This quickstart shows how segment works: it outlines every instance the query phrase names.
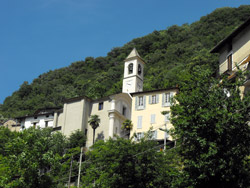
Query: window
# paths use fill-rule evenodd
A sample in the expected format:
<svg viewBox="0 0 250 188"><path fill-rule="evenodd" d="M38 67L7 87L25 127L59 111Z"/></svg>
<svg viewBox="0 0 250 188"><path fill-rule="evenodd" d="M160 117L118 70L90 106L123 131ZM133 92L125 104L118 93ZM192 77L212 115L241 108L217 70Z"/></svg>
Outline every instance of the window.
<svg viewBox="0 0 250 188"><path fill-rule="evenodd" d="M139 63L138 68L138 74L141 75L142 71L141 65Z"/></svg>
<svg viewBox="0 0 250 188"><path fill-rule="evenodd" d="M100 102L98 108L98 110L103 110L103 102Z"/></svg>
<svg viewBox="0 0 250 188"><path fill-rule="evenodd" d="M144 133L143 132L140 132L136 133L136 135L135 140L138 141L144 137Z"/></svg>
<svg viewBox="0 0 250 188"><path fill-rule="evenodd" d="M152 95L152 104L156 104L156 95Z"/></svg>
<svg viewBox="0 0 250 188"><path fill-rule="evenodd" d="M152 139L156 140L157 138L157 130L153 131L150 132L152 136Z"/></svg>
<svg viewBox="0 0 250 188"><path fill-rule="evenodd" d="M165 103L170 103L170 93L166 93L165 96Z"/></svg>
<svg viewBox="0 0 250 188"><path fill-rule="evenodd" d="M49 117L49 115L46 115L46 117Z"/></svg>
<svg viewBox="0 0 250 188"><path fill-rule="evenodd" d="M173 92L169 92L162 95L162 106L171 106L173 95L174 97L174 93Z"/></svg>
<svg viewBox="0 0 250 188"><path fill-rule="evenodd" d="M229 55L228 55L227 59L228 67L228 71L232 71L232 53Z"/></svg>
<svg viewBox="0 0 250 188"><path fill-rule="evenodd" d="M146 96L137 96L135 99L135 109L137 110L141 110L145 109L146 103Z"/></svg>
<svg viewBox="0 0 250 188"><path fill-rule="evenodd" d="M122 113L125 117L126 115L126 108L127 107L123 106Z"/></svg>
<svg viewBox="0 0 250 188"><path fill-rule="evenodd" d="M154 124L155 122L155 114L151 114L151 124Z"/></svg>
<svg viewBox="0 0 250 188"><path fill-rule="evenodd" d="M128 67L128 74L132 74L133 72L133 64L131 62Z"/></svg>
<svg viewBox="0 0 250 188"><path fill-rule="evenodd" d="M45 121L45 127L48 127L48 121Z"/></svg>
<svg viewBox="0 0 250 188"><path fill-rule="evenodd" d="M149 104L157 104L159 101L159 95L153 95L149 96Z"/></svg>
<svg viewBox="0 0 250 188"><path fill-rule="evenodd" d="M138 116L137 125L137 129L142 129L142 116Z"/></svg>
<svg viewBox="0 0 250 188"><path fill-rule="evenodd" d="M170 120L170 112L167 112L165 115L165 122L169 122Z"/></svg>
<svg viewBox="0 0 250 188"><path fill-rule="evenodd" d="M138 106L143 106L143 96L139 96L139 102Z"/></svg>
<svg viewBox="0 0 250 188"><path fill-rule="evenodd" d="M37 116L35 116L34 119L37 119Z"/></svg>

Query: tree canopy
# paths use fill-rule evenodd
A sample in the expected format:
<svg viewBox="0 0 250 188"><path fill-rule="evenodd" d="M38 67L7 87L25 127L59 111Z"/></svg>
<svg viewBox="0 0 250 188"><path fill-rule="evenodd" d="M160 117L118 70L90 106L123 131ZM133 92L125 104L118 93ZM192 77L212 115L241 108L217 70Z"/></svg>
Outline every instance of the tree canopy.
<svg viewBox="0 0 250 188"><path fill-rule="evenodd" d="M180 84L180 93L175 97L176 101L175 105L171 107L173 130L175 138L179 141L180 154L184 159L184 171L188 176L188 186L205 188L206 187L250 187L249 166L246 166L250 152L250 133L249 120L250 104L249 106L250 97L249 93L242 98L240 89L243 85L246 77L239 70L234 78L229 80L226 76L222 81L212 77L212 71L203 66L196 65L189 68L182 80Z"/></svg>

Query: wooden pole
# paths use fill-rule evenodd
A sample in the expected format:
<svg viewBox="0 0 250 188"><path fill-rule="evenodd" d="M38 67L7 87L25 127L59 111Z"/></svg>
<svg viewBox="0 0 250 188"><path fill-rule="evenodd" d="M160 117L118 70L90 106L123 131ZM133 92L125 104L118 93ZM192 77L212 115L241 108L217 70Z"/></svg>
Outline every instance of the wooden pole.
<svg viewBox="0 0 250 188"><path fill-rule="evenodd" d="M69 175L68 186L68 188L70 188L71 176L72 170L73 156L72 154L71 158L71 162Z"/></svg>
<svg viewBox="0 0 250 188"><path fill-rule="evenodd" d="M77 187L79 188L80 186L80 177L81 169L82 157L83 151L83 147L81 147L80 159L79 163L79 167L78 178L78 182Z"/></svg>

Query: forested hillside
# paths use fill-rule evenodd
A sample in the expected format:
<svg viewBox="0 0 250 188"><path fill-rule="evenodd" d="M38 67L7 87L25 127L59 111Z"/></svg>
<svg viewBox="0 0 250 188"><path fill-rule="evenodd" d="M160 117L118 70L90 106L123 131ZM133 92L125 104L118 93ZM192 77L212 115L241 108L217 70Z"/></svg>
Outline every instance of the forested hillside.
<svg viewBox="0 0 250 188"><path fill-rule="evenodd" d="M148 35L143 37L134 39L123 46L114 48L108 53L106 57L88 57L83 61L74 62L70 66L45 73L34 79L32 83L25 82L20 86L19 90L15 91L11 96L6 98L4 102L0 107L0 113L5 117L14 117L32 113L39 108L47 107L62 106L64 99L79 96L85 95L93 99L119 92L121 92L124 60L131 50L135 47L142 57L146 62L144 77L144 90L158 89L177 85L182 72L189 63L205 63L210 65L216 72L217 66L217 56L209 53L212 47L229 34L250 16L250 6L246 5L238 8L223 8L217 9L209 15L203 17L198 21L191 24L185 24L181 26L175 25L161 31L155 31Z"/></svg>

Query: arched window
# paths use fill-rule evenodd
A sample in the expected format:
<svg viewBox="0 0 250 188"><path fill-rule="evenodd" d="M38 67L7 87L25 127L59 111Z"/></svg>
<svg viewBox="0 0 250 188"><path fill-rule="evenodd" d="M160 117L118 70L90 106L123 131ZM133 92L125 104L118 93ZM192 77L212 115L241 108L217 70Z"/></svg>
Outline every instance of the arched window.
<svg viewBox="0 0 250 188"><path fill-rule="evenodd" d="M141 75L142 71L141 65L139 63L138 68L138 74Z"/></svg>
<svg viewBox="0 0 250 188"><path fill-rule="evenodd" d="M128 74L132 74L133 72L133 64L131 62L128 67Z"/></svg>

